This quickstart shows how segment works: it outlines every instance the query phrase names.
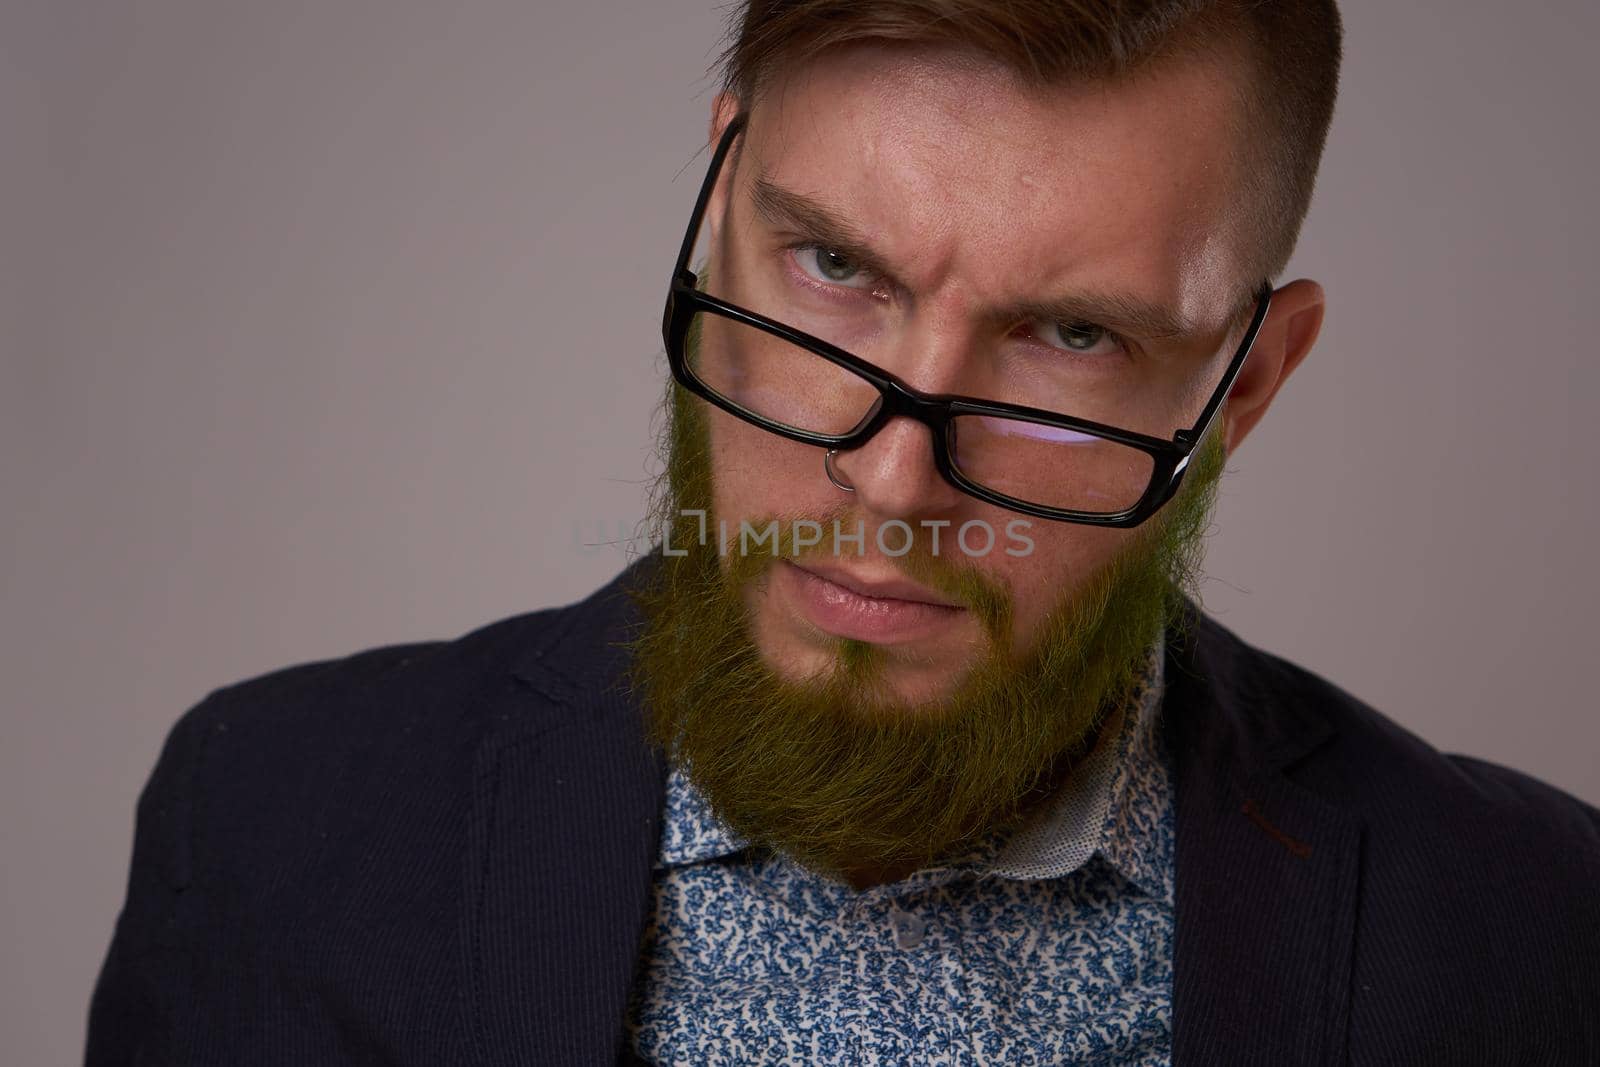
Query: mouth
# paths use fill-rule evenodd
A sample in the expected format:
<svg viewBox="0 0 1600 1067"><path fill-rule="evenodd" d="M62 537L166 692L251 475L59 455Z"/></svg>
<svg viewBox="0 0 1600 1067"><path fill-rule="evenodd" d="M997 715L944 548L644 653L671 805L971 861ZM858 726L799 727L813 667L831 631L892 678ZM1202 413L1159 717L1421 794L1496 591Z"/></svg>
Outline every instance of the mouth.
<svg viewBox="0 0 1600 1067"><path fill-rule="evenodd" d="M802 618L817 629L834 636L876 643L896 643L934 636L963 620L968 611L941 595L900 577L869 578L851 574L838 568L809 564L804 566L781 559L774 575Z"/></svg>

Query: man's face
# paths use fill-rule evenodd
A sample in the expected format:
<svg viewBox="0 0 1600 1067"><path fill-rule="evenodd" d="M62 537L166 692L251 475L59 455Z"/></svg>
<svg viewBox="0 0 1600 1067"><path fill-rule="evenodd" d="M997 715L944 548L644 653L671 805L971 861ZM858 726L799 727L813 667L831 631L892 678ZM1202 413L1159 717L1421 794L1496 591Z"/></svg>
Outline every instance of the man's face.
<svg viewBox="0 0 1600 1067"><path fill-rule="evenodd" d="M1017 514L958 492L937 474L929 431L911 420L893 419L864 447L838 455L835 471L854 488L843 491L823 473L822 450L776 436L675 389L668 429L666 511L687 554L666 559L640 599L646 621L634 658L656 742L673 748L720 817L736 831L830 874L908 870L1012 826L1084 752L1107 713L1132 695L1194 559L1223 455L1219 435L1207 436L1176 499L1133 531L1032 519L1013 540ZM1174 65L1136 84L1043 92L1020 90L1005 73L955 57L859 48L826 56L773 86L753 108L740 153L726 165L706 213L708 256L701 277L710 293L828 337L918 389L1045 407L1166 437L1195 421L1231 352L1242 281L1224 225L1231 156L1229 89L1215 70ZM830 400L787 352L735 341L725 320L703 320L688 343L691 364L716 370L742 401L776 406ZM838 551L830 540L794 556L795 518L830 526L835 517L864 537ZM738 538L741 521L759 528L778 518L786 539L778 558ZM710 544L695 545L676 509L708 510ZM879 531L896 522L916 533L908 553L884 552ZM967 552L956 532L969 523L996 533L989 551ZM1095 308L1093 318L1059 314L1016 316L1015 308ZM1062 474L1043 462L1038 470L1004 469L1023 482ZM734 113L725 99L713 132ZM721 554L719 522L733 535Z"/></svg>
<svg viewBox="0 0 1600 1067"><path fill-rule="evenodd" d="M1172 417L1165 423L1134 403L1107 406L1108 421L1168 437L1198 411L1236 341L1242 272L1228 212L1237 152L1232 76L1217 60L1174 62L1135 82L1038 91L1020 86L1002 69L958 55L857 47L827 54L776 83L755 105L739 153L725 168L708 211L708 278L730 280L729 297L761 304L744 280L788 270L817 301L878 300L871 359L923 392L976 393L986 366L1028 342L1062 343L1049 321L1002 321L999 310L1072 301L1157 308L1180 331L1169 337L1149 323L1097 321L1121 332L1131 355L1116 355L1119 342L1079 333L1102 368L1124 357ZM1010 593L1012 653L1031 648L1051 611L1123 549L1137 532L1034 519L1026 528L1032 551L1013 555L1004 532L1017 514L958 492L936 473L928 429L908 419L892 420L863 448L837 456L835 469L856 491L846 496L824 474L820 449L786 440L712 409L708 416L714 511L727 518L828 514L845 504L867 525L866 547L800 567L784 564L746 590L756 642L773 668L789 679L815 678L832 667L842 637L864 641L875 649L883 683L903 701L925 701L947 695L989 649L990 638L975 612L913 602L950 598L904 588L904 565L877 552L876 525L900 519L925 536L941 521L946 555L960 526L977 519L999 535L990 552L961 559ZM866 243L884 276L825 248L788 248L811 233L810 206ZM780 300L769 308L781 319L790 305ZM725 100L714 133L733 111Z"/></svg>

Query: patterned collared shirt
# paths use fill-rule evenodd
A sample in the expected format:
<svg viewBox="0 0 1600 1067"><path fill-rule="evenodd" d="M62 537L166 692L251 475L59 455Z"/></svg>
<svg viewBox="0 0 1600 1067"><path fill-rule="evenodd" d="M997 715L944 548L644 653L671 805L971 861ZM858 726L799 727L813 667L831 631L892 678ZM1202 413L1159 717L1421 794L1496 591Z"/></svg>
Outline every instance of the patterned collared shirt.
<svg viewBox="0 0 1600 1067"><path fill-rule="evenodd" d="M1170 761L1159 732L1163 658L1157 645L1136 700L1109 722L1095 748L1058 792L1008 839L992 836L955 861L860 891L808 871L769 850L750 846L716 820L704 798L676 766L670 770L651 910L626 1022L635 1053L656 1064L868 1064L922 1065L1170 1064L1174 829Z"/></svg>

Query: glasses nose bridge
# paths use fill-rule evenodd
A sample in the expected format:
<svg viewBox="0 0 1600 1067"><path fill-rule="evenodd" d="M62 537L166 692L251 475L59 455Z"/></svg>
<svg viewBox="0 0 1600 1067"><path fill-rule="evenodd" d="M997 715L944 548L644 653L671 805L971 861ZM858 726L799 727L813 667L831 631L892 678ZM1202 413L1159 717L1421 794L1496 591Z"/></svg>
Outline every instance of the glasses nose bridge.
<svg viewBox="0 0 1600 1067"><path fill-rule="evenodd" d="M863 444L894 417L908 417L928 428L936 455L942 459L946 450L946 437L951 416L950 402L967 395L958 391L970 368L975 346L983 342L964 321L929 311L909 318L889 346L881 346L871 363L884 406L857 444ZM904 375L910 372L934 387L928 392L911 385Z"/></svg>
<svg viewBox="0 0 1600 1067"><path fill-rule="evenodd" d="M825 468L833 481L835 469L845 469L852 492L858 492L861 507L896 516L951 508L965 490L949 476L945 404L933 395L921 393L886 372L878 371L879 408L858 431L829 454ZM901 417L926 430L926 442L906 424L881 442L879 434ZM840 460L850 467L839 467Z"/></svg>
<svg viewBox="0 0 1600 1067"><path fill-rule="evenodd" d="M877 383L882 401L879 413L863 428L859 437L851 443L851 448L860 448L868 443L896 417L905 417L914 420L928 429L936 451L941 450L948 418L948 405L942 398L922 392L904 383L892 375L880 371L883 379Z"/></svg>

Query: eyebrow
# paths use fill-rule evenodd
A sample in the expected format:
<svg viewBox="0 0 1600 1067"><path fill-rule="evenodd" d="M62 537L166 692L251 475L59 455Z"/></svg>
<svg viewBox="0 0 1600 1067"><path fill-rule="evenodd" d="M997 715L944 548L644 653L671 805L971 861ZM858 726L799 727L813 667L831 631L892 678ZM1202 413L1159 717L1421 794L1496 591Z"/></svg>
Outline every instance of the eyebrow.
<svg viewBox="0 0 1600 1067"><path fill-rule="evenodd" d="M841 254L858 266L887 280L894 279L894 273L858 229L817 201L779 186L764 175L758 175L754 181L753 198L757 212L769 225L794 231L808 241Z"/></svg>
<svg viewBox="0 0 1600 1067"><path fill-rule="evenodd" d="M1089 323L1158 343L1188 338L1203 330L1168 306L1125 293L1085 291L1053 299L1020 302L989 310L984 317L1003 323L1040 319L1070 323ZM757 213L771 225L796 232L806 240L839 253L867 271L892 282L895 274L858 229L818 201L780 186L763 174L754 179L753 198Z"/></svg>
<svg viewBox="0 0 1600 1067"><path fill-rule="evenodd" d="M1189 322L1173 309L1129 294L1084 292L1040 302L1027 301L998 309L992 313L997 320L1011 321L1039 319L1065 323L1089 323L1152 341L1174 341L1191 337L1203 331L1198 325Z"/></svg>

